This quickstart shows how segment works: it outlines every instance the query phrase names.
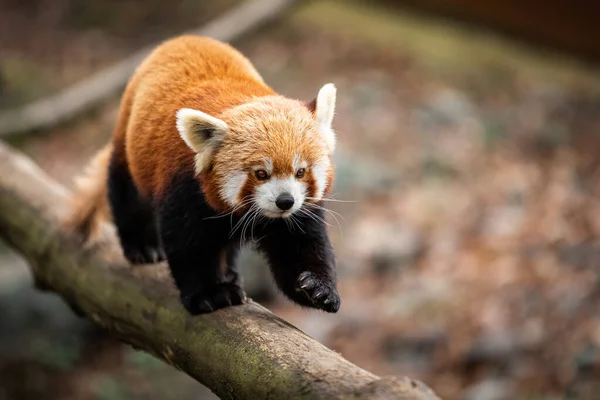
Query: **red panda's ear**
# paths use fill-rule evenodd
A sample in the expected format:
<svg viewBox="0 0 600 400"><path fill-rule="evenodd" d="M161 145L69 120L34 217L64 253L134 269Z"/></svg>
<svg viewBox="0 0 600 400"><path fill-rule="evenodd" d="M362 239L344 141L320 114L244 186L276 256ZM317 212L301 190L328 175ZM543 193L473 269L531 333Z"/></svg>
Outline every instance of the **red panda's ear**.
<svg viewBox="0 0 600 400"><path fill-rule="evenodd" d="M224 136L228 129L227 125L224 121L197 110L187 108L183 108L177 111L176 120L176 125L180 135L184 141L196 154L196 172L199 173L209 164L212 154L222 141Z"/></svg>
<svg viewBox="0 0 600 400"><path fill-rule="evenodd" d="M321 88L316 99L311 102L307 106L314 114L321 133L328 146L330 153L333 153L336 141L335 134L332 128L332 124L334 115L336 98L336 88L333 83L328 83Z"/></svg>

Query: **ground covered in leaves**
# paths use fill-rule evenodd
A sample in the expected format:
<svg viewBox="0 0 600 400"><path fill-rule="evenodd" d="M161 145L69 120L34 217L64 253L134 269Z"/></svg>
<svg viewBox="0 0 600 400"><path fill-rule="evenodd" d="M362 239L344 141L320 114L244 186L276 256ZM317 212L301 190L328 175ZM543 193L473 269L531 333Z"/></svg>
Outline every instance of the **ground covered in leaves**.
<svg viewBox="0 0 600 400"><path fill-rule="evenodd" d="M600 80L592 71L568 59L504 41L486 33L395 11L361 8L347 3L322 1L303 8L239 44L274 88L293 97L311 100L321 85L332 80L338 87L338 106L335 123L338 136L336 199L353 202L327 202L328 207L344 216L329 219L338 257L342 308L336 316L298 309L277 295L267 306L358 365L377 374L408 375L428 383L443 399L558 399L567 394L573 399L592 399L600 390L600 319L599 315L600 211ZM146 398L161 381L153 380L152 367L183 382L179 388L197 394L196 384L112 343L114 358L105 357L92 366L71 360L63 373L79 386L64 389L88 398ZM117 111L117 99L89 117L18 144L65 184L110 134ZM107 35L104 41L132 48L139 42ZM37 360L42 369L57 373L50 364ZM161 398L182 398L183 394L163 393ZM6 379L0 385L9 394Z"/></svg>

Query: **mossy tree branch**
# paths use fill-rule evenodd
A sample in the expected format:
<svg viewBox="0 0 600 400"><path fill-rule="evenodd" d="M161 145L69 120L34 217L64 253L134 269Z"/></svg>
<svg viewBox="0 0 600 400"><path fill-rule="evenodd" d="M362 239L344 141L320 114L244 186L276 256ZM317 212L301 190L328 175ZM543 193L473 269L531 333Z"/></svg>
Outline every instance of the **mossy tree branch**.
<svg viewBox="0 0 600 400"><path fill-rule="evenodd" d="M57 227L65 209L68 192L51 179L30 160L0 142L0 236L27 258L38 287L55 292L76 309L126 342L150 353L188 374L208 387L223 399L364 399L369 398L421 400L438 398L424 385L411 379L380 378L354 365L254 302L240 306L230 307L207 315L191 317L181 307L165 265L131 267L124 262L113 235L109 233L100 245L87 249L77 245L75 240Z"/></svg>

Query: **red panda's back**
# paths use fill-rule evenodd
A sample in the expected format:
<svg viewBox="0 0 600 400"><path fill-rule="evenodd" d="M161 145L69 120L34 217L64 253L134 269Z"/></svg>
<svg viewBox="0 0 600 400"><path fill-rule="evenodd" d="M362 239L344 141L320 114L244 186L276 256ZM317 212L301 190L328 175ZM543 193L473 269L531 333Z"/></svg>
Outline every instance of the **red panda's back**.
<svg viewBox="0 0 600 400"><path fill-rule="evenodd" d="M152 52L138 68L127 87L122 101L120 118L114 138L115 151L124 146L123 154L126 158L132 176L142 194L149 196L159 196L172 176L183 171L191 172L194 167L193 154L180 137L176 128L176 112L181 108L192 108L217 116L225 109L248 101L251 96L262 96L274 94L248 60L236 50L228 45L209 38L190 36L183 36L165 42Z"/></svg>

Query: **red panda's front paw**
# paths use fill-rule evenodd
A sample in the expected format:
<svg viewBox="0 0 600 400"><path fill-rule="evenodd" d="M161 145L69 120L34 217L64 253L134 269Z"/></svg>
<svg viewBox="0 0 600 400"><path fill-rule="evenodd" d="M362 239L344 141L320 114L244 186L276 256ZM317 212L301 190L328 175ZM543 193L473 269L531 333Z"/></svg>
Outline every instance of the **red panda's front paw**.
<svg viewBox="0 0 600 400"><path fill-rule="evenodd" d="M181 299L184 306L190 314L195 315L209 313L226 307L243 304L246 299L245 293L241 287L235 284L229 283L221 283L211 287L206 288L199 292L189 295L182 295Z"/></svg>
<svg viewBox="0 0 600 400"><path fill-rule="evenodd" d="M135 246L127 246L123 245L123 252L125 257L130 263L135 264L148 264L157 263L166 260L166 256L164 250L158 247L144 246L137 247Z"/></svg>
<svg viewBox="0 0 600 400"><path fill-rule="evenodd" d="M321 278L309 271L304 271L299 276L297 280L295 289L297 293L306 296L310 302L312 307L321 309L327 312L334 313L339 310L341 303L340 297L333 281Z"/></svg>

